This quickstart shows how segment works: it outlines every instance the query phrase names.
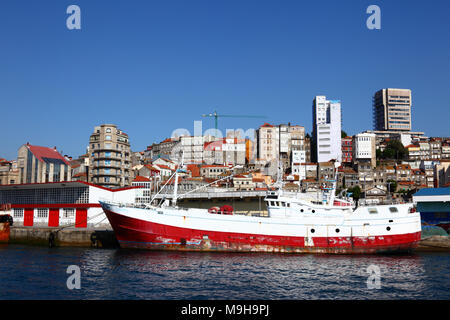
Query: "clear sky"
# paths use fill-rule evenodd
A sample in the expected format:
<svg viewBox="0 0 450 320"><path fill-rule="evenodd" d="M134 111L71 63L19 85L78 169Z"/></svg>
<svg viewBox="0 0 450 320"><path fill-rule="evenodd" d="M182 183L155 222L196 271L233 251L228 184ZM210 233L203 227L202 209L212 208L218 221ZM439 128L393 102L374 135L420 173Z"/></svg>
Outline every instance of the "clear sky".
<svg viewBox="0 0 450 320"><path fill-rule="evenodd" d="M0 104L1 130L0 157L16 159L18 147L25 143L54 147L75 158L84 153L94 126L104 123L114 123L129 135L133 152L143 150L146 146L170 136L174 129L185 128L192 132L195 120L203 120L203 129L212 128L215 121L200 115L216 110L224 114L261 115L267 119L219 119L219 129L256 128L265 121L276 124L289 122L305 126L308 133L312 127L312 100L316 94L342 101L343 129L351 135L372 128L372 95L381 88L411 88L413 97L413 130L423 131L430 136L449 136L450 106L449 100L450 82L450 1L382 1L218 0L165 0L156 1L44 0L40 1L2 0L0 4ZM67 7L76 3L81 9L81 30L70 30L66 27ZM376 3L381 9L381 30L370 30L366 27L367 7Z"/></svg>

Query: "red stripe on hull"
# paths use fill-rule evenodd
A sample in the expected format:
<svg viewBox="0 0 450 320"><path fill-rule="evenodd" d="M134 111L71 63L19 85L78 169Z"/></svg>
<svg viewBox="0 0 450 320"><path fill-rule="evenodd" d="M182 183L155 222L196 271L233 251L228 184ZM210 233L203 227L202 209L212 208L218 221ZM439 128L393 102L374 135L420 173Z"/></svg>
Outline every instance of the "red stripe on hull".
<svg viewBox="0 0 450 320"><path fill-rule="evenodd" d="M365 254L408 250L416 247L420 238L420 232L407 234L366 237L313 237L314 246L305 246L305 238L301 237L251 234L209 231L175 227L132 218L106 210L104 210L114 230L117 239L123 248L135 248L165 250L201 251L265 252L308 253L335 253L348 254L352 253Z"/></svg>

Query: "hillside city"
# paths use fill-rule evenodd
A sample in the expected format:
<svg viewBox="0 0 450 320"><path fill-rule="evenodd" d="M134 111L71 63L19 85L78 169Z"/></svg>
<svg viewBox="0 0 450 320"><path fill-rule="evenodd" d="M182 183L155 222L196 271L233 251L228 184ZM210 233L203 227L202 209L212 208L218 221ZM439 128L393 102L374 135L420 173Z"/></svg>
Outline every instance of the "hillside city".
<svg viewBox="0 0 450 320"><path fill-rule="evenodd" d="M341 102L337 100L330 100L325 96L315 96L312 106L312 133L307 133L304 126L289 123L285 124L263 123L256 129L253 137L244 136L240 131L228 131L225 137L218 135L176 135L148 146L145 150L131 151L132 138L114 124L102 124L94 128L87 143L86 153L75 158L68 155L63 155L54 147L39 146L27 143L19 147L17 159L9 160L0 158L0 184L21 184L69 181L81 181L112 189L134 186L142 187L136 201L145 203L165 185L170 192L173 182L173 177L182 157L185 168L179 175L179 193L192 191L202 187L199 191L215 193L226 191L250 192L271 190L280 175L283 182L283 188L290 191L315 192L327 185L337 175L337 194L346 191L356 199L371 203L381 203L394 200L406 202L418 189L450 186L450 137L427 137L424 132L412 131L412 90L387 88L377 91L373 97L373 129L349 136L342 127Z"/></svg>

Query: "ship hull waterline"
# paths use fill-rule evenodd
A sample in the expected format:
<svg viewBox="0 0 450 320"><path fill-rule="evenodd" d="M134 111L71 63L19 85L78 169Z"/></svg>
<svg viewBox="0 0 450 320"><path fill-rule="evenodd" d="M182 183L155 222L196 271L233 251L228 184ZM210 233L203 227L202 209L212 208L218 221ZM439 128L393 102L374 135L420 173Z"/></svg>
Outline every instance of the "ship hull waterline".
<svg viewBox="0 0 450 320"><path fill-rule="evenodd" d="M331 254L371 254L408 252L417 247L421 237L421 232L416 232L401 234L360 237L305 237L292 236L262 235L257 234L201 230L167 225L130 217L104 208L105 213L114 231L121 248L145 249L150 250L194 251L215 252L261 252L284 253L308 253Z"/></svg>

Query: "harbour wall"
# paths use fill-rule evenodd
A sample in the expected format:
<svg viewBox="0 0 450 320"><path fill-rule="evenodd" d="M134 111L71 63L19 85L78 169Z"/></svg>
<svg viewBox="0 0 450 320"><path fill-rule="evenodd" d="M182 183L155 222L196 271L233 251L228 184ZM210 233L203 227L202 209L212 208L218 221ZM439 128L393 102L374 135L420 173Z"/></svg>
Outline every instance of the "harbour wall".
<svg viewBox="0 0 450 320"><path fill-rule="evenodd" d="M43 245L51 247L60 246L70 246L106 248L113 248L119 246L114 234L113 230L104 230L69 228L63 230L46 227L17 227L11 226L10 229L9 243L16 244L39 245Z"/></svg>

